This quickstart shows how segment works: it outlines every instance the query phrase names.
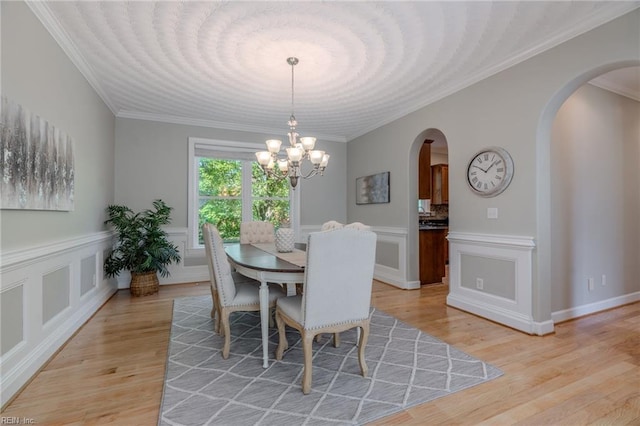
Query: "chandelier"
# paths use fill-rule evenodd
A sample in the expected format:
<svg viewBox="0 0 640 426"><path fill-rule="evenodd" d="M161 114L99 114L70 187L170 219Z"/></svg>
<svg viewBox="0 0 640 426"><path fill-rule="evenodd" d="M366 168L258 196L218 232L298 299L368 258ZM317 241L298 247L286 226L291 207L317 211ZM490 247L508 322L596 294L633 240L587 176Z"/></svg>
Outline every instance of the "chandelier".
<svg viewBox="0 0 640 426"><path fill-rule="evenodd" d="M266 140L267 150L255 153L258 162L268 178L280 180L288 177L292 188L296 188L299 178L307 179L316 175L323 175L329 160L330 156L321 150L314 150L316 137L300 137L296 130L297 122L294 113L294 68L299 62L298 58L290 57L286 60L291 67L291 115L288 122L289 128L288 135L290 146L286 148L286 157L280 157L279 154L282 141L277 139ZM306 173L302 172L302 164L308 160L312 166L310 171Z"/></svg>

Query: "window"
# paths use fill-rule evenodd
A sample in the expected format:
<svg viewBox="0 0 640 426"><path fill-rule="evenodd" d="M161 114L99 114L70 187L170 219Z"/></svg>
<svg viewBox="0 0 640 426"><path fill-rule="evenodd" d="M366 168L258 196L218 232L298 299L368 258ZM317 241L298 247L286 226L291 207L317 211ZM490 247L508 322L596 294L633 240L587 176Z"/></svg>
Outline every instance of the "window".
<svg viewBox="0 0 640 426"><path fill-rule="evenodd" d="M235 142L215 141L189 138L189 229L191 249L201 249L203 245L201 227L206 221L215 224L225 241L238 241L241 221L263 220L270 221L277 227L284 220L290 220L294 229L298 229L297 216L297 199L286 180L278 182L267 180L255 159L254 152L261 149L261 145Z"/></svg>

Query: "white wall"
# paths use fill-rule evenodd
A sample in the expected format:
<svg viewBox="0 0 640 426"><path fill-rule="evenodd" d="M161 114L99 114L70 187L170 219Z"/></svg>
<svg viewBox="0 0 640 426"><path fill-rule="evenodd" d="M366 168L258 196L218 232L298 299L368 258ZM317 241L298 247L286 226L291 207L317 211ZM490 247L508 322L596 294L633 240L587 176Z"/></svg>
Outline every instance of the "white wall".
<svg viewBox="0 0 640 426"><path fill-rule="evenodd" d="M551 152L551 243L552 312L571 316L570 310L582 311L582 306L640 292L640 178L640 103L586 83L563 104L556 117L552 131ZM594 278L594 290L588 290L588 278ZM606 285L602 285L604 274Z"/></svg>
<svg viewBox="0 0 640 426"><path fill-rule="evenodd" d="M555 106L550 104L564 96L562 92L573 82L591 74L595 75L628 64L640 63L640 12L636 10L586 33L354 140L348 143L349 166L347 176L349 183L359 176L385 170L391 171L391 204L357 206L352 192L348 193L347 214L349 222L357 220L375 226L391 226L407 229L407 275L411 281L418 278L418 238L415 202L417 191L417 152L427 129L437 129L443 132L448 143L449 175L449 230L458 233L458 239L484 245L490 249L494 237L518 237L518 241L534 241L535 249L530 252L532 269L528 285L524 287L533 304L528 321L548 324L551 320L549 281L546 273L549 243L545 240L548 230L543 211L549 202L545 181L548 180L549 169L544 162L549 160L545 147L550 142L545 134L545 114L555 117ZM506 191L494 198L480 198L468 189L464 178L466 165L473 154L485 146L501 146L509 151L515 162L514 180ZM498 208L499 219L487 219L488 207ZM519 285L504 278L495 288ZM452 268L459 259L452 253ZM474 276L473 271L466 270L465 276ZM499 293L510 294L505 287Z"/></svg>
<svg viewBox="0 0 640 426"><path fill-rule="evenodd" d="M70 212L7 210L1 211L2 250L12 250L103 230L104 208L114 197L114 142L115 120L114 116L27 6L21 2L2 2L1 77L2 95L25 107L68 134L74 140L75 168L75 210Z"/></svg>
<svg viewBox="0 0 640 426"><path fill-rule="evenodd" d="M115 281L105 279L101 270L104 254L111 244L111 235L104 231L105 207L114 200L114 116L24 2L1 2L1 94L23 106L73 137L75 160L75 210L70 212L9 210L1 210L0 297L1 340L0 349L1 381L0 402L3 406L117 289Z"/></svg>
<svg viewBox="0 0 640 426"><path fill-rule="evenodd" d="M261 143L270 138L286 136L287 129L283 121L283 135L271 135L131 119L119 118L116 121L115 195L116 203L127 205L136 211L149 207L154 199L161 198L174 208L172 216L172 227L187 227L187 216L188 138L192 137L256 143ZM301 190L301 225L316 225L332 219L344 222L346 218L346 144L319 140L317 146L331 154L331 159L324 176L302 181L300 187L295 190Z"/></svg>

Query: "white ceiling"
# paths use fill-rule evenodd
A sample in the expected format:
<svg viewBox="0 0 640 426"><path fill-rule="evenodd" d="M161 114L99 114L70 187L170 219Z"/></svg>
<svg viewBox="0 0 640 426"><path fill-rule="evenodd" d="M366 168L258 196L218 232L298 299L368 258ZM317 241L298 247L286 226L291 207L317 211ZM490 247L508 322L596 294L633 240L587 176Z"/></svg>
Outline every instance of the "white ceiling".
<svg viewBox="0 0 640 426"><path fill-rule="evenodd" d="M476 1L348 2L316 1L294 2L268 1L158 2L88 1L28 2L30 6L116 116L262 132L285 139L291 100L291 74L286 58L294 55L301 60L295 70L296 110L299 133L333 141L347 141L409 113L640 6L640 2L480 2Z"/></svg>

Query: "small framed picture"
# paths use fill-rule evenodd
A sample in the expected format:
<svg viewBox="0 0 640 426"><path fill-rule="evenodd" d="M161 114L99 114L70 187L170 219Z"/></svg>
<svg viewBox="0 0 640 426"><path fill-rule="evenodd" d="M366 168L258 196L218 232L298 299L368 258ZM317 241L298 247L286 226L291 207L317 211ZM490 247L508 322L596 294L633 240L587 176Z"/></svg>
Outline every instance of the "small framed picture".
<svg viewBox="0 0 640 426"><path fill-rule="evenodd" d="M390 203L390 188L389 184L390 180L390 172L389 171L361 177L356 179L356 205L367 204Z"/></svg>

